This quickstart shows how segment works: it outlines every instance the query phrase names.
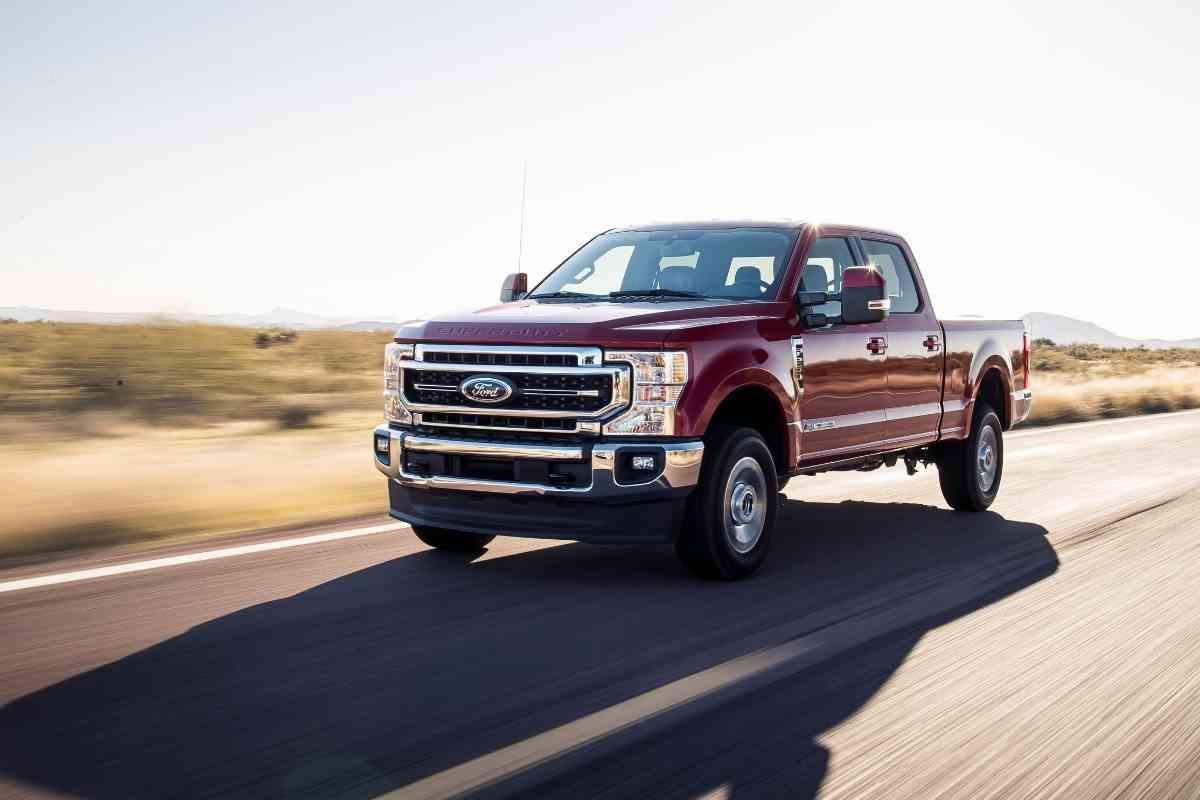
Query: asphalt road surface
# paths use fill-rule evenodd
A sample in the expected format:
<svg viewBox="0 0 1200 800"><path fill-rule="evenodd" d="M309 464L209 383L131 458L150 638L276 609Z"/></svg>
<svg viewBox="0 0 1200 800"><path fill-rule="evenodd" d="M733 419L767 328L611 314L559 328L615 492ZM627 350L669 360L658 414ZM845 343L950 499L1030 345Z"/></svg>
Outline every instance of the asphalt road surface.
<svg viewBox="0 0 1200 800"><path fill-rule="evenodd" d="M774 551L759 576L738 584L701 583L686 575L668 548L603 547L509 539L472 558L430 551L403 527L192 561L196 548L157 568L31 586L12 582L42 573L0 573L0 797L437 797L455 795L558 797L1097 798L1200 797L1200 414L1187 413L1015 433L1008 437L1005 479L993 514L955 514L942 504L934 471L907 478L901 469L795 479L788 488ZM42 572L113 567L95 559Z"/></svg>

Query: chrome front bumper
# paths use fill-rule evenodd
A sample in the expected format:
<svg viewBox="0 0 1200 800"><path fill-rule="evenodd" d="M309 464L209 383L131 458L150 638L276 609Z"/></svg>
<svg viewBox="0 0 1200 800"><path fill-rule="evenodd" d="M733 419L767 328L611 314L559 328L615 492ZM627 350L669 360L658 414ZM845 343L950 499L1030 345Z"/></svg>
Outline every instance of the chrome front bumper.
<svg viewBox="0 0 1200 800"><path fill-rule="evenodd" d="M379 471L402 486L413 488L454 490L509 495L550 496L585 500L643 496L661 491L678 494L677 490L688 491L698 483L704 448L703 442L622 442L618 443L602 442L588 445L530 444L431 437L393 429L382 424L373 431L374 462ZM403 468L405 451L489 458L576 462L590 462L590 485L569 487L445 476L425 476L406 473ZM622 450L658 451L663 454L663 469L655 477L639 483L622 483L617 480L617 465ZM388 443L387 453L380 453L377 442L385 437Z"/></svg>

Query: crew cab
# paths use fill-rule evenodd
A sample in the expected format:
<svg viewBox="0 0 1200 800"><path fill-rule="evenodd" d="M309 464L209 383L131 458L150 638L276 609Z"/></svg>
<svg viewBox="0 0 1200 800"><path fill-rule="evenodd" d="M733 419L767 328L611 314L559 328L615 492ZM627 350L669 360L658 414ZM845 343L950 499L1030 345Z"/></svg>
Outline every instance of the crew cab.
<svg viewBox="0 0 1200 800"><path fill-rule="evenodd" d="M651 225L610 230L592 238L531 289L522 272L505 278L499 304L403 325L385 351L385 423L374 429L374 463L388 478L390 512L433 548L482 550L496 534L620 543L673 543L682 563L703 577L731 580L751 575L764 561L774 536L781 489L790 478L828 471L936 464L945 501L957 511L983 511L996 499L1004 467L1003 433L1027 417L1031 406L1029 336L1021 320L939 319L907 241L894 233L863 227L792 222L736 221Z"/></svg>

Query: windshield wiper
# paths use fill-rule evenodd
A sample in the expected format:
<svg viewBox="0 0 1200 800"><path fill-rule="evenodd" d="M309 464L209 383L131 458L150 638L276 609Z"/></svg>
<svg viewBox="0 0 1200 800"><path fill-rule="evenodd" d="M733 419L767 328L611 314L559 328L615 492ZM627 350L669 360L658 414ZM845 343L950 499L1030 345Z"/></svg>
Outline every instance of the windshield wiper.
<svg viewBox="0 0 1200 800"><path fill-rule="evenodd" d="M556 291L556 292L528 295L529 299L589 299L600 300L605 299L603 295L584 293L569 291Z"/></svg>
<svg viewBox="0 0 1200 800"><path fill-rule="evenodd" d="M673 297L710 299L705 295L694 292L662 288L651 288L653 289L629 290L615 291L608 294L609 298L658 297Z"/></svg>

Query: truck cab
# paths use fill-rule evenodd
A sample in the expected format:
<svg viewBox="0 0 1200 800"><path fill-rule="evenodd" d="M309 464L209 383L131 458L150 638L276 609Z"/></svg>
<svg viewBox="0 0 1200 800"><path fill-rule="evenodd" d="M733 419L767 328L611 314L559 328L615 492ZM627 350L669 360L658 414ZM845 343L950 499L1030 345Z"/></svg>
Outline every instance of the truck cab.
<svg viewBox="0 0 1200 800"><path fill-rule="evenodd" d="M862 227L791 222L735 221L638 226L606 231L583 245L530 290L524 274L507 277L499 304L404 325L385 352L385 423L376 429L373 442L376 467L388 477L390 512L435 548L480 550L497 534L602 542L673 543L686 566L706 578L735 579L750 575L763 563L773 537L780 489L791 478L825 471L936 464L947 503L959 510L984 510L997 496L1003 467L1003 432L1024 419L1030 406L1028 335L1020 321L938 320L914 256L902 236Z"/></svg>

